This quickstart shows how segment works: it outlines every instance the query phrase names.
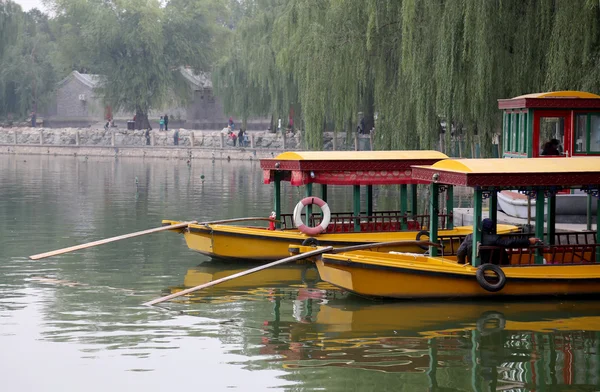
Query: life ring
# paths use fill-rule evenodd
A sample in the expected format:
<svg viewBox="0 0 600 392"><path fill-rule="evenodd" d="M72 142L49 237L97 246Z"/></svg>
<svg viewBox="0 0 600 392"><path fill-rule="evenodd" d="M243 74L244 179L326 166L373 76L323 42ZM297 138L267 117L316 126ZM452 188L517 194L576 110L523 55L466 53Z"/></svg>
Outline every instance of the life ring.
<svg viewBox="0 0 600 392"><path fill-rule="evenodd" d="M481 287L490 292L497 292L503 289L506 283L506 277L504 273L500 267L496 265L487 263L489 264L484 264L479 267L476 272L476 278ZM498 281L495 283L491 283L487 280L485 275L486 271L490 271L496 274Z"/></svg>
<svg viewBox="0 0 600 392"><path fill-rule="evenodd" d="M329 224L331 216L330 210L326 202L321 199L317 197L306 197L299 202L294 209L293 216L294 225L298 228L299 231L307 235L314 236L318 235L325 231ZM319 226L313 227L309 227L304 224L301 217L302 210L304 206L314 204L315 204L321 208L323 215L323 219Z"/></svg>
<svg viewBox="0 0 600 392"><path fill-rule="evenodd" d="M430 235L429 232L426 230L422 230L418 232L416 236L416 241L421 241L421 237L424 235L428 237L429 239ZM422 249L426 251L429 250L429 247L425 245L421 244L418 244L417 246Z"/></svg>

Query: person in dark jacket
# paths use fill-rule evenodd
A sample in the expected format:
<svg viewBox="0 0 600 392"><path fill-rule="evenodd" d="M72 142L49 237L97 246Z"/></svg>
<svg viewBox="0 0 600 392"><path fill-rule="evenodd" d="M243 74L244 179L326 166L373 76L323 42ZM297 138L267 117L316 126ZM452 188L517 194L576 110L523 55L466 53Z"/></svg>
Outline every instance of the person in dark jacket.
<svg viewBox="0 0 600 392"><path fill-rule="evenodd" d="M559 148L560 144L559 140L557 139L551 139L549 142L545 143L543 150L541 154L541 155L548 156L559 156L560 154Z"/></svg>
<svg viewBox="0 0 600 392"><path fill-rule="evenodd" d="M484 218L481 223L482 238L481 243L482 246L497 246L505 248L525 248L534 245L540 241L538 238L504 238L497 235L495 231L495 224L490 218ZM503 265L509 264L508 253L496 250L481 250L480 255L482 263L504 264ZM472 263L472 234L468 234L465 238L457 250L457 260L459 264Z"/></svg>
<svg viewBox="0 0 600 392"><path fill-rule="evenodd" d="M169 118L167 114L165 114L163 118L164 122L165 131L168 131L168 126Z"/></svg>

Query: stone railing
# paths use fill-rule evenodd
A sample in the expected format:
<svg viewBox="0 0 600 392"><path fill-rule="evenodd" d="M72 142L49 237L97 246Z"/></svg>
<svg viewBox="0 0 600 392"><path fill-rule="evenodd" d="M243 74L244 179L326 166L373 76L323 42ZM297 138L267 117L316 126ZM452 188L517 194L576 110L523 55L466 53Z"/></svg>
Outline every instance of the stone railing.
<svg viewBox="0 0 600 392"><path fill-rule="evenodd" d="M146 131L138 130L112 129L66 128L41 128L20 127L16 128L0 128L0 145L56 146L83 147L152 147L226 149L241 148L279 150L300 150L305 149L300 131L293 134L272 133L264 131L247 131L247 139L241 146L238 139L235 146L226 133L219 131L193 131L182 129L177 130L161 131L151 130L147 136ZM324 150L370 150L371 142L370 135L351 135L351 140L346 139L346 133L340 132L335 135L331 133L324 133ZM178 132L178 140L176 145L175 140L175 133Z"/></svg>

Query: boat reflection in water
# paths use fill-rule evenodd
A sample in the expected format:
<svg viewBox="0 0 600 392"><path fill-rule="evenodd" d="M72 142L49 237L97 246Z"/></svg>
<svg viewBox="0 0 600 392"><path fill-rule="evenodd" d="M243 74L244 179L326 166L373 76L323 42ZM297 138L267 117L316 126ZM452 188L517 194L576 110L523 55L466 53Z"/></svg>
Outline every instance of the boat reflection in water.
<svg viewBox="0 0 600 392"><path fill-rule="evenodd" d="M600 382L600 302L581 300L569 302L501 302L487 301L465 302L372 302L348 295L320 281L312 265L294 265L263 271L186 298L189 302L215 309L221 304L224 315L234 312L245 320L236 326L224 325L223 339L230 341L237 332L244 348L240 352L261 359L249 366L284 368L289 372L289 379L300 382L305 390L324 388L328 390L345 390L339 383L360 390L525 391L543 389L545 385L550 390L596 391ZM211 263L188 271L184 281L186 288L238 272L243 268L226 269L226 264Z"/></svg>

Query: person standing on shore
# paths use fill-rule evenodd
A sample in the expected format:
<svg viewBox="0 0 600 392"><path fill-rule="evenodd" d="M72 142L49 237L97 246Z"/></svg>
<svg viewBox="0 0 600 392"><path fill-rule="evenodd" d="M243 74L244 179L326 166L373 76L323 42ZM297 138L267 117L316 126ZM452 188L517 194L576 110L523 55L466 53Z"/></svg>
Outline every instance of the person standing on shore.
<svg viewBox="0 0 600 392"><path fill-rule="evenodd" d="M179 141L179 131L176 129L174 132L173 136L174 140L174 145L177 146Z"/></svg>
<svg viewBox="0 0 600 392"><path fill-rule="evenodd" d="M159 122L159 130L162 131L164 130L165 125L165 121L163 116L161 116Z"/></svg>
<svg viewBox="0 0 600 392"><path fill-rule="evenodd" d="M163 118L164 119L164 123L165 131L168 131L168 126L169 118L167 114L165 114Z"/></svg>

